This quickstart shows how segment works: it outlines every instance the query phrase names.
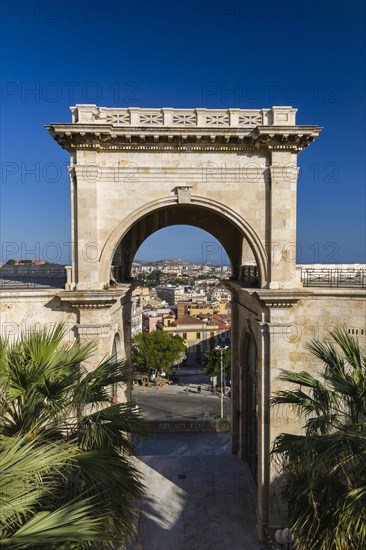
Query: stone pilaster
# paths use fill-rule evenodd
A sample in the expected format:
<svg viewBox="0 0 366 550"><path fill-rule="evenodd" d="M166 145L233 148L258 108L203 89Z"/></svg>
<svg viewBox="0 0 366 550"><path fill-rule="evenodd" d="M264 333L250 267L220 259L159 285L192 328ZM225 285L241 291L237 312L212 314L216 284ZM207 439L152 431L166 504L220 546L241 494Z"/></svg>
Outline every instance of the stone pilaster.
<svg viewBox="0 0 366 550"><path fill-rule="evenodd" d="M293 153L273 151L270 168L271 182L270 240L268 252L270 259L270 288L276 289L281 288L295 288L298 284L296 277L296 196L298 168L296 164L296 157Z"/></svg>
<svg viewBox="0 0 366 550"><path fill-rule="evenodd" d="M74 167L75 175L75 185L74 192L76 195L77 206L74 212L75 235L74 244L75 280L77 290L91 290L100 288L98 273L98 264L100 253L100 244L98 240L98 169L95 163L77 165Z"/></svg>
<svg viewBox="0 0 366 550"><path fill-rule="evenodd" d="M269 397L270 375L270 333L269 324L265 322L259 322L260 335L257 339L257 360L258 384L257 388L258 402L258 414L257 418L258 426L258 474L257 497L257 529L260 539L263 540L264 536L263 527L269 523L269 507L270 473L269 442L270 433Z"/></svg>
<svg viewBox="0 0 366 550"><path fill-rule="evenodd" d="M234 292L232 294L232 325L231 330L232 338L231 361L232 361L231 370L231 410L232 414L231 445L232 453L238 453L239 449L240 429L243 418L243 412L240 405L241 401L240 394L240 369L239 364L240 356L240 352L239 348L240 344L239 330L238 309L237 299Z"/></svg>

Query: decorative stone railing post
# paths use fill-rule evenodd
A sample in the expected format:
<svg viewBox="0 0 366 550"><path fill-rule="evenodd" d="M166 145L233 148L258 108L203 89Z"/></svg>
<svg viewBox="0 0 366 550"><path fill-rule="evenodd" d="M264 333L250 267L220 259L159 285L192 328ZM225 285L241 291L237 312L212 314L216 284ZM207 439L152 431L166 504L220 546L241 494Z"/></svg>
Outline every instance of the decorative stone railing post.
<svg viewBox="0 0 366 550"><path fill-rule="evenodd" d="M139 126L140 120L140 109L138 108L131 108L129 109L130 115L130 122L131 126Z"/></svg>
<svg viewBox="0 0 366 550"><path fill-rule="evenodd" d="M65 266L66 274L66 279L65 290L72 290L72 266Z"/></svg>
<svg viewBox="0 0 366 550"><path fill-rule="evenodd" d="M75 107L71 107L72 115L72 122L81 123L90 123L95 122L95 116L99 111L98 107L94 104L78 105L78 103Z"/></svg>
<svg viewBox="0 0 366 550"><path fill-rule="evenodd" d="M173 109L169 109L165 108L161 111L163 111L163 125L166 126L173 126Z"/></svg>
<svg viewBox="0 0 366 550"><path fill-rule="evenodd" d="M201 127L206 126L206 117L207 109L196 109L197 121L197 126Z"/></svg>
<svg viewBox="0 0 366 550"><path fill-rule="evenodd" d="M229 125L232 126L239 126L239 109L229 109Z"/></svg>
<svg viewBox="0 0 366 550"><path fill-rule="evenodd" d="M272 116L272 120L270 123L274 126L291 126L296 124L296 114L297 110L289 106L275 106L269 111Z"/></svg>

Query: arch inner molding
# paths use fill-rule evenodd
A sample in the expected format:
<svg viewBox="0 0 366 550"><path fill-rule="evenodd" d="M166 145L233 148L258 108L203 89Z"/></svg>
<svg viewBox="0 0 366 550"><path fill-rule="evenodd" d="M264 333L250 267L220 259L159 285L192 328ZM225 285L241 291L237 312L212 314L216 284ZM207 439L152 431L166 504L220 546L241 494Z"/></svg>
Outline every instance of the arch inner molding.
<svg viewBox="0 0 366 550"><path fill-rule="evenodd" d="M130 268L134 256L142 242L152 234L163 227L181 224L193 225L209 232L222 244L234 268L234 262L240 265L242 254L242 239L246 239L250 246L256 259L259 270L265 281L267 275L266 268L268 261L266 251L262 243L251 226L233 210L224 206L216 201L201 197L192 196L190 204L178 205L177 197L174 195L158 201L154 201L135 211L127 218L121 221L108 238L100 254L101 275L104 280L109 274L109 270L118 245L121 243L132 247L128 268ZM149 215L160 214L164 214L153 227L141 232L141 225L147 220ZM140 238L134 245L125 238L135 229L140 233ZM207 213L205 220L201 223L199 217ZM169 218L169 209L173 215ZM221 219L221 225L217 224ZM223 235L226 229L227 234Z"/></svg>

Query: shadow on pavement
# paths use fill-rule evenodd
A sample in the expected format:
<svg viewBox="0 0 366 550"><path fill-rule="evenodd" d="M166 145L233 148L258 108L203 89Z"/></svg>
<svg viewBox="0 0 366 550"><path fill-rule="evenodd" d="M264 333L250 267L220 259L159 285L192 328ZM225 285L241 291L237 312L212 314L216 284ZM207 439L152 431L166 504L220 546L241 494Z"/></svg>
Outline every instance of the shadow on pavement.
<svg viewBox="0 0 366 550"><path fill-rule="evenodd" d="M147 488L147 497L141 503L141 514L138 538L127 550L221 550L226 547L232 550L259 550L263 547L258 542L255 525L256 521L255 502L256 486L246 464L241 462L238 456L230 454L229 435L208 433L200 434L156 434L153 438L143 441L138 448L137 466L144 475Z"/></svg>

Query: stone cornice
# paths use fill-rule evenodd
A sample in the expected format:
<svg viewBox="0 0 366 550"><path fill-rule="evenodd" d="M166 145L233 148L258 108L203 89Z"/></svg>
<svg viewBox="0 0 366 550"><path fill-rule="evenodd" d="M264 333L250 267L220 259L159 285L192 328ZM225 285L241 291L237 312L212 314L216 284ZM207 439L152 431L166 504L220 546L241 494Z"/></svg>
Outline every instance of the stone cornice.
<svg viewBox="0 0 366 550"><path fill-rule="evenodd" d="M81 309L97 309L108 308L117 302L117 300L124 296L124 292L113 291L105 290L107 291L100 290L102 291L63 291L58 293L57 296L62 303L67 303Z"/></svg>
<svg viewBox="0 0 366 550"><path fill-rule="evenodd" d="M88 338L104 336L108 337L110 335L111 325L107 323L101 324L90 323L88 324L82 324L80 323L75 325L79 336L84 337L90 337Z"/></svg>
<svg viewBox="0 0 366 550"><path fill-rule="evenodd" d="M366 290L361 288L357 289L351 288L313 288L310 289L306 288L300 289L286 290L278 289L274 290L266 289L245 289L249 294L255 298L262 304L269 307L284 308L289 308L296 304L299 300L316 298L317 299L322 298L326 299L330 297L346 298L348 299L353 298L356 300L366 300Z"/></svg>
<svg viewBox="0 0 366 550"><path fill-rule="evenodd" d="M167 127L163 126L151 127L117 127L110 124L79 124L53 124L46 126L51 136L65 149L70 152L86 149L88 150L109 151L117 150L157 152L167 151L172 153L186 151L224 152L247 151L288 151L296 153L304 149L318 136L322 129L316 126L261 126L246 128L220 127Z"/></svg>
<svg viewBox="0 0 366 550"><path fill-rule="evenodd" d="M6 301L19 299L20 300L35 300L40 299L44 300L45 297L49 297L50 299L55 296L64 289L60 288L61 289L53 288L31 288L27 289L19 288L7 289L9 288L4 288L0 290L0 301Z"/></svg>
<svg viewBox="0 0 366 550"><path fill-rule="evenodd" d="M291 127L287 126L258 126L254 131L255 136L260 143L267 146L269 150L274 151L290 150L296 152L302 151L306 147L312 143L318 136L322 130L322 128L315 126L295 126Z"/></svg>
<svg viewBox="0 0 366 550"><path fill-rule="evenodd" d="M300 300L304 298L309 298L309 293L305 291L297 290L286 290L278 289L274 290L266 289L259 289L254 292L250 294L259 301L263 305L267 307L274 308L290 308L294 305Z"/></svg>

